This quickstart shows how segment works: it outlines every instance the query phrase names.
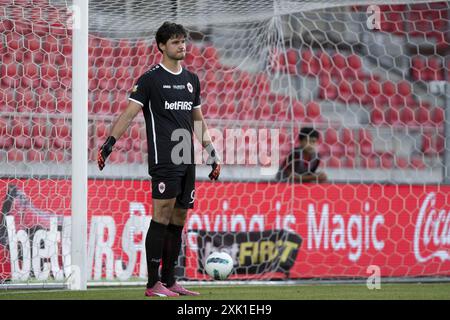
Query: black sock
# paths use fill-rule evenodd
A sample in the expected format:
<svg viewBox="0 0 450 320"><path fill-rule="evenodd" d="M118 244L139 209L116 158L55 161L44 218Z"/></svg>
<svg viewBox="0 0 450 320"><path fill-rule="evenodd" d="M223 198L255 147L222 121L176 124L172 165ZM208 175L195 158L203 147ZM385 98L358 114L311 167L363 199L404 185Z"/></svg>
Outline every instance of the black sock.
<svg viewBox="0 0 450 320"><path fill-rule="evenodd" d="M163 249L162 260L161 281L168 287L172 286L175 282L175 267L178 261L179 254L181 249L182 241L182 234L183 226L179 226L172 224L167 225L167 229L164 241L164 245Z"/></svg>
<svg viewBox="0 0 450 320"><path fill-rule="evenodd" d="M158 273L161 259L164 240L165 235L167 226L158 222L151 220L150 226L147 234L145 243L147 264L148 278L147 288L153 287L158 280L159 282L159 277Z"/></svg>

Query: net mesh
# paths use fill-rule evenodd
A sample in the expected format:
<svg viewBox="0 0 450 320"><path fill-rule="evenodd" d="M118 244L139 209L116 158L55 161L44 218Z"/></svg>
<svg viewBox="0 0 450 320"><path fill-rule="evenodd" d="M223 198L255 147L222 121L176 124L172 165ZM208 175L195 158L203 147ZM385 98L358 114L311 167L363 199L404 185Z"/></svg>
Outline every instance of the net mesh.
<svg viewBox="0 0 450 320"><path fill-rule="evenodd" d="M201 148L196 144L197 168L196 207L189 212L183 236L183 246L176 270L179 280L208 280L203 265L205 257L214 250L228 251L236 263L231 279L344 279L365 277L368 265L380 265L382 277L449 276L450 223L446 165L446 100L442 89L449 78L449 2L401 2L371 1L372 8L362 1L161 1L90 1L89 70L89 123L88 269L90 281L144 281L146 274L144 243L152 212L150 180L147 173L147 148L144 119L141 113L116 145L102 173L96 167L96 151L108 136L114 119L126 108L128 95L139 76L162 59L154 43L154 31L167 19L184 24L189 32L185 67L198 74L202 88L202 108L225 166L219 183L207 182L209 167L203 164ZM76 9L70 1L28 0L1 0L0 45L0 194L3 212L0 221L0 281L18 283L67 281L70 274L71 128L72 106L72 27L77 27ZM298 135L302 127L312 127L321 132L317 150L321 160L318 170L328 177L324 183L298 183L276 179L279 166L297 167L285 160L299 144Z"/></svg>

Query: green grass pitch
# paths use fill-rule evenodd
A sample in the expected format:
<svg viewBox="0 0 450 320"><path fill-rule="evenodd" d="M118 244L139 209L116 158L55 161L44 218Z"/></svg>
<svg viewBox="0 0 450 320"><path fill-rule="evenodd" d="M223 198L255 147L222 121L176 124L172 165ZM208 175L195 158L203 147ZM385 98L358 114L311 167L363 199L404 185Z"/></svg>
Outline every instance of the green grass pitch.
<svg viewBox="0 0 450 320"><path fill-rule="evenodd" d="M365 284L316 284L294 285L238 286L234 285L217 287L195 286L186 286L200 292L202 296L196 297L162 298L152 298L144 297L144 287L91 288L84 292L76 292L64 290L0 290L0 300L56 300L60 299L69 300L140 300L144 299L171 300L177 299L188 300L312 300L389 300L417 299L426 300L444 299L450 301L450 283L408 283L396 284L392 283L386 284L381 283L381 289L369 290Z"/></svg>

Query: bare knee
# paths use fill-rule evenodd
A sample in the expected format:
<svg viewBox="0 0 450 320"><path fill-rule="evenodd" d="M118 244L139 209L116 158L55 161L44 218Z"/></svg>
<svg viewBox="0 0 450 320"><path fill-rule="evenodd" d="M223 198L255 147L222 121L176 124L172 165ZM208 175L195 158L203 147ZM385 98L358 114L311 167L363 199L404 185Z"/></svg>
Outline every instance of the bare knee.
<svg viewBox="0 0 450 320"><path fill-rule="evenodd" d="M187 213L188 209L176 208L174 208L173 211L170 221L170 223L179 226L183 226L185 222L187 215Z"/></svg>
<svg viewBox="0 0 450 320"><path fill-rule="evenodd" d="M172 213L174 208L175 200L176 199L153 199L153 217L152 219L157 222L166 225L168 225L171 219Z"/></svg>

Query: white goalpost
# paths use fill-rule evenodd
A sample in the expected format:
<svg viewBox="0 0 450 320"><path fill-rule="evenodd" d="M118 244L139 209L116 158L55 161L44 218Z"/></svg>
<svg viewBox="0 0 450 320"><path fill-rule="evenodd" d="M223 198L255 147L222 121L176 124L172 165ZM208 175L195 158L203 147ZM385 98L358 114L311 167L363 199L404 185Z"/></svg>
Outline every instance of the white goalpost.
<svg viewBox="0 0 450 320"><path fill-rule="evenodd" d="M74 21L79 20L79 25L75 25L73 29L73 80L72 139L72 211L71 228L72 232L71 243L71 274L70 289L75 290L87 290L87 284L88 273L87 262L87 222L88 200L88 112L87 106L88 104L88 66L89 1L85 0L74 0L73 6L75 15Z"/></svg>

